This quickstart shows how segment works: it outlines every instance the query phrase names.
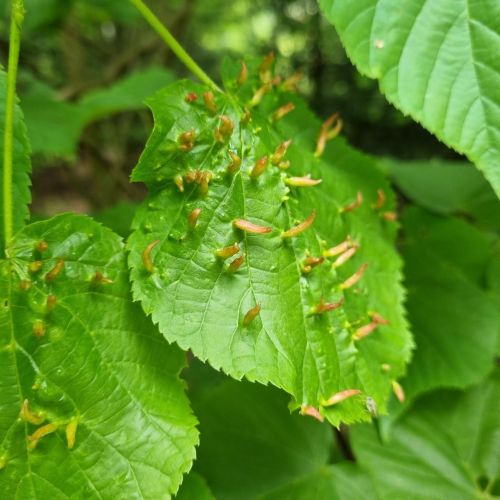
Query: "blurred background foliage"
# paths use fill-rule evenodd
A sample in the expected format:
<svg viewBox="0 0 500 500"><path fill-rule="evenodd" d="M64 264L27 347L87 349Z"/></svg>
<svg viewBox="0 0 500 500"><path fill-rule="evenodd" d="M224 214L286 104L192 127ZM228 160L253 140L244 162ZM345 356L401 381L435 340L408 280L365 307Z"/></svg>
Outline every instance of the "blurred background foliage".
<svg viewBox="0 0 500 500"><path fill-rule="evenodd" d="M32 212L41 216L67 210L104 213L98 216L104 221L114 220L126 230L134 202L143 196L142 187L130 184L128 178L152 127L152 116L143 104L145 98L175 78L189 76L163 43L126 0L26 0L27 13L24 30L19 81L19 94L25 115L33 150L34 183ZM433 157L455 160L459 157L419 126L390 106L379 93L375 82L360 76L349 61L333 28L321 18L316 0L149 0L149 4L200 65L216 80L218 75L218 66L224 55L240 58L274 51L278 56L277 73L288 75L298 70L303 74L299 89L323 119L338 110L344 120L344 134L355 147L375 155L416 161ZM2 16L0 46L2 61L6 63L9 0L0 0Z"/></svg>

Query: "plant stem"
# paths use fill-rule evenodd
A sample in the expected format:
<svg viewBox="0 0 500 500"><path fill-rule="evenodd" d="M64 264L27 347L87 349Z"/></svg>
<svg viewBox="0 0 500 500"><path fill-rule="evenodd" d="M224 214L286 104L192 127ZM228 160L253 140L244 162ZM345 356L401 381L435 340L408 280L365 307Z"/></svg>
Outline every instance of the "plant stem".
<svg viewBox="0 0 500 500"><path fill-rule="evenodd" d="M179 59L200 81L214 89L214 90L221 91L221 90L217 85L197 64L156 16L142 0L130 0L133 5L137 8L144 18L150 25L160 36Z"/></svg>
<svg viewBox="0 0 500 500"><path fill-rule="evenodd" d="M12 0L12 5L9 46L5 115L3 162L3 207L4 229L5 246L7 247L13 235L13 192L12 188L13 182L13 137L14 113L16 94L16 85L21 35L21 28L25 17L24 0Z"/></svg>

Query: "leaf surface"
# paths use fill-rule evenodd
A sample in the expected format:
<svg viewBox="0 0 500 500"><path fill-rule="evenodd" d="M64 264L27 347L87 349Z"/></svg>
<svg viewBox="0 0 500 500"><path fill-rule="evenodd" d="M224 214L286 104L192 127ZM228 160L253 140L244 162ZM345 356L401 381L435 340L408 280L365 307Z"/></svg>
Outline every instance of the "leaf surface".
<svg viewBox="0 0 500 500"><path fill-rule="evenodd" d="M245 124L245 107L262 84L253 72L242 89L234 84L239 68L229 64L225 70L228 93L214 96L217 111L211 113L202 101L206 88L187 81L175 83L149 100L155 117L155 129L133 174L133 180L146 182L152 193L137 213L129 243L134 296L168 339L237 379L245 378L282 387L294 397L296 406L317 407L341 390L356 389L361 393L341 403L320 410L334 423L370 418L366 400L371 397L383 411L392 378L401 376L412 346L401 305L400 262L393 247L396 224L383 218L384 213L393 214L390 188L369 159L355 152L341 140L332 141L320 159L313 154L321 124L297 97L272 89L251 112L251 121ZM261 175L253 179L251 174L264 156L270 159L280 145L292 138L292 142L282 160L292 163L287 172L269 163ZM345 241L360 248L342 265L332 266L334 259L323 259L324 251ZM374 334L357 341L354 336L359 328L371 322L373 312L384 318ZM216 140L221 114L228 117L235 128L225 142ZM308 176L323 181L318 185L310 187L289 187L290 177ZM235 221L242 219L260 227L263 235L235 228ZM272 121L273 114L291 101L296 108L282 119ZM214 252L238 244L236 255L227 259L218 258ZM228 150L241 159L241 166L233 175L226 172L231 160ZM291 228L312 222L311 226L293 238L284 237ZM381 189L386 201L381 211L372 208ZM323 303L340 306L333 311L318 313ZM342 289L358 272L360 281ZM198 213L194 227L188 220ZM234 261L245 259L236 270ZM194 144L182 142L194 137ZM196 94L195 102L185 100ZM256 315L250 322L247 313ZM387 372L381 366L391 365Z"/></svg>
<svg viewBox="0 0 500 500"><path fill-rule="evenodd" d="M225 500L270 499L369 499L373 488L367 475L355 465L344 462L329 465L330 457L335 448L331 427L291 413L286 408L286 395L277 389L248 383L225 380L213 385L203 384L196 393L189 393L200 421L201 443L195 468L206 480L217 499Z"/></svg>
<svg viewBox="0 0 500 500"><path fill-rule="evenodd" d="M62 215L50 220L30 225L18 234L8 251L8 260L0 261L0 367L0 490L5 498L167 498L178 489L183 473L190 469L197 440L196 422L192 414L178 374L184 365L183 352L166 344L130 297L128 276L123 245L119 237L85 216Z"/></svg>
<svg viewBox="0 0 500 500"><path fill-rule="evenodd" d="M440 391L424 397L416 402L415 406L394 425L389 442L382 444L374 428L367 425L354 426L351 430L352 442L356 456L361 466L368 470L380 498L409 498L417 500L447 498L461 500L496 498L500 493L500 464L498 452L500 445L499 405L500 391L500 380L497 372L481 384L464 393Z"/></svg>
<svg viewBox="0 0 500 500"><path fill-rule="evenodd" d="M485 285L486 277L492 262L500 256L498 239L459 219L435 217L422 210L412 208L407 211L403 219L405 233L402 251L405 262L405 274L408 297L407 307L416 345L414 355L403 383L408 396L439 387L465 387L480 382L492 369L495 361L495 350L500 322L499 309Z"/></svg>
<svg viewBox="0 0 500 500"><path fill-rule="evenodd" d="M500 197L500 58L496 57L500 42L500 4L495 0L472 1L468 0L409 1L389 0L319 0L323 12L336 28L349 56L363 74L379 80L381 90L391 103L416 120L450 146L467 155L485 175Z"/></svg>

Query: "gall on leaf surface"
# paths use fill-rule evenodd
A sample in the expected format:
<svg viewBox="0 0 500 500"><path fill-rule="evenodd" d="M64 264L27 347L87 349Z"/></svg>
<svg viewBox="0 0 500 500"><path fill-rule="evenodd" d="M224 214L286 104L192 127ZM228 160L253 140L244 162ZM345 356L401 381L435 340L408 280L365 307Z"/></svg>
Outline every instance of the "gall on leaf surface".
<svg viewBox="0 0 500 500"><path fill-rule="evenodd" d="M367 157L354 152L341 138L329 142L322 156L314 156L321 124L297 96L283 91L278 81L262 71L259 79L256 62L248 63L248 78L243 85L236 84L240 66L227 61L223 69L226 91L204 99L209 89L188 81L175 82L149 100L155 119L155 128L131 178L146 183L151 193L138 211L128 243L134 299L139 300L165 337L230 375L280 387L293 396L292 408L313 408L335 424L370 419L367 403L374 401L383 413L391 382L402 375L412 347L402 307L401 263L393 247L397 223L384 219L384 213L393 212L393 198L389 186ZM343 242L347 247L358 246L354 255L336 268L325 252ZM387 320L362 341L353 339L357 329L370 322L374 313ZM327 408L321 405L335 394L346 389L360 389L360 394ZM313 186L287 186L286 178L309 176L323 181ZM241 248L237 255L223 260L215 252L236 244ZM380 188L388 195L383 209L373 209ZM143 252L156 240L160 240L148 255L154 267L144 265ZM276 111L292 101L291 111L276 120ZM232 120L221 139L222 115ZM193 210L200 210L194 226L188 219ZM201 98L194 100L185 97L195 94Z"/></svg>
<svg viewBox="0 0 500 500"><path fill-rule="evenodd" d="M178 374L185 364L184 355L177 347L168 345L130 297L128 272L123 243L119 237L89 218L71 215L61 215L50 220L29 225L17 235L8 250L8 259L0 261L0 489L3 498L170 498L191 466L198 438L194 419Z"/></svg>
<svg viewBox="0 0 500 500"><path fill-rule="evenodd" d="M390 102L403 112L411 116L448 145L469 157L482 172L500 198L500 63L498 53L500 42L500 3L496 0L473 1L469 0L414 0L410 1L392 0L318 0L327 19L334 25L349 56L361 73L379 81L381 90Z"/></svg>

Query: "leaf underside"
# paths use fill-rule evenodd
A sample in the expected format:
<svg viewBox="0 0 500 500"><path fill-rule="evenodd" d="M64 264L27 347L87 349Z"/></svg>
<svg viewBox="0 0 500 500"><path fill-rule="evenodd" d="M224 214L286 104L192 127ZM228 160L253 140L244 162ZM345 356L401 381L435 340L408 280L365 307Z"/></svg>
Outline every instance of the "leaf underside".
<svg viewBox="0 0 500 500"><path fill-rule="evenodd" d="M379 80L381 89L391 103L415 119L450 146L467 155L485 175L500 197L500 59L497 54L500 41L500 5L497 0L485 0L474 2L469 0L439 1L420 0L403 2L398 0L320 0L320 4L326 16L336 28L349 56L363 74Z"/></svg>
<svg viewBox="0 0 500 500"><path fill-rule="evenodd" d="M366 404L370 397L383 412L391 381L402 374L412 346L403 313L400 262L393 247L396 224L391 219L393 201L389 186L367 157L357 154L340 139L330 142L320 159L313 154L320 124L299 98L258 77L255 64L249 64L250 76L241 88L235 82L240 67L227 62L224 71L227 93L214 96L217 111L209 112L202 96L208 89L187 81L178 82L158 93L149 102L155 117L155 129L133 174L133 180L145 182L152 193L138 211L128 243L134 298L140 301L166 338L237 379L243 377L282 388L294 397L294 406L316 407L339 391L357 388L361 393L320 411L335 424L371 418ZM360 247L345 264L334 269L330 258L308 271L306 258L321 258L325 250L349 239ZM270 159L279 145L291 138L292 142L282 160L291 162L287 172L269 162L261 176L252 179L250 172L264 155ZM353 336L358 328L370 323L373 312L388 320L370 335L356 342ZM288 187L287 177L308 175L323 182L313 187ZM233 227L235 219L242 219L271 230L265 234L252 234ZM227 140L216 140L221 114L229 117L235 129ZM317 214L312 226L291 239L282 237L283 233L308 219L315 209ZM264 99L250 110L251 122L244 120L248 103L262 85L267 86ZM340 286L365 264L369 264L360 281L344 291ZM240 251L227 260L215 257L215 251L238 243ZM332 305L344 299L343 307L321 314L312 314L321 300ZM272 120L273 112L292 101L296 109L279 120ZM231 161L229 150L241 159L241 168L232 175L226 171ZM260 305L260 311L251 322L245 321L248 312ZM187 220L197 209L201 210L194 229ZM232 273L230 263L244 255L244 262ZM387 201L378 209L374 208L381 190ZM202 182L189 180L211 177L206 195ZM183 179L183 193L173 181ZM364 201L357 207L357 192L361 193ZM185 143L186 137L195 137L193 144Z"/></svg>
<svg viewBox="0 0 500 500"><path fill-rule="evenodd" d="M8 250L8 259L0 262L0 408L0 490L5 498L169 498L177 489L184 473L190 468L198 438L193 417L178 374L184 365L184 354L175 347L166 344L137 306L131 302L124 249L120 238L87 217L62 215L53 219L28 226L17 236Z"/></svg>

